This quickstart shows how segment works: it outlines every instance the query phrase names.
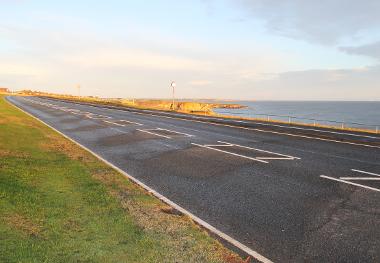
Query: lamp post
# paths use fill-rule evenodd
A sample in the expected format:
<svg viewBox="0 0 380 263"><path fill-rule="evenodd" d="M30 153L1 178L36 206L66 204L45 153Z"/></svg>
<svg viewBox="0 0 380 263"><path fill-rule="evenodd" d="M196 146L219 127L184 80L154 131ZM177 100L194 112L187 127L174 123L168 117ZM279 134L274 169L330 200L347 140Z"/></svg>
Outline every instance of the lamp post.
<svg viewBox="0 0 380 263"><path fill-rule="evenodd" d="M176 85L175 81L172 81L170 86L172 87L172 109L175 110L174 104L175 96L175 89Z"/></svg>

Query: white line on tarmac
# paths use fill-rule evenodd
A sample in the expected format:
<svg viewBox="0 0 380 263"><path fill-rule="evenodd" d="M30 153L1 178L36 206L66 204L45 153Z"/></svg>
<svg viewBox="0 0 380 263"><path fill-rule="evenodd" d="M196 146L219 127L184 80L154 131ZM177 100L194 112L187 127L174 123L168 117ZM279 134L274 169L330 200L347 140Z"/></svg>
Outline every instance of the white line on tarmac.
<svg viewBox="0 0 380 263"><path fill-rule="evenodd" d="M99 114L89 113L91 114L87 114L86 117L92 119L98 120L107 119L111 119L111 117Z"/></svg>
<svg viewBox="0 0 380 263"><path fill-rule="evenodd" d="M301 158L288 155L277 153L269 151L256 148L246 146L235 144L228 143L228 142L219 141L217 142L229 144L235 146L242 148L249 149L256 151L272 154L281 156L293 159L301 159Z"/></svg>
<svg viewBox="0 0 380 263"><path fill-rule="evenodd" d="M176 131L163 128L158 128L155 130L162 130L178 134L184 135L188 137L192 137L195 135L191 135L186 133Z"/></svg>
<svg viewBox="0 0 380 263"><path fill-rule="evenodd" d="M197 144L195 143L191 143L191 144L196 146L213 150L224 153L243 158L255 161L263 163L268 163L267 161L261 160L251 157L235 153L227 151L222 150L215 148L204 145Z"/></svg>
<svg viewBox="0 0 380 263"><path fill-rule="evenodd" d="M171 139L171 137L155 133L148 130L136 129L137 130L141 132L142 132L150 134L157 136L162 137L169 139Z"/></svg>
<svg viewBox="0 0 380 263"><path fill-rule="evenodd" d="M378 177L339 177L339 179L344 180L360 180L375 181L380 181L380 178Z"/></svg>
<svg viewBox="0 0 380 263"><path fill-rule="evenodd" d="M356 183L355 183L348 181L335 178L323 175L320 175L321 178L323 178L331 180L336 181L347 184L356 186L364 188L370 190L380 192L380 189L379 189Z"/></svg>
<svg viewBox="0 0 380 263"><path fill-rule="evenodd" d="M203 146L214 147L230 147L235 145L230 144L226 145L228 144L213 144L215 145L211 144L208 144Z"/></svg>
<svg viewBox="0 0 380 263"><path fill-rule="evenodd" d="M118 122L123 122L132 124L136 125L143 126L143 124L131 121L125 120L115 120Z"/></svg>
<svg viewBox="0 0 380 263"><path fill-rule="evenodd" d="M125 120L115 120L111 121L107 120L102 120L105 122L119 126L124 127L125 125L118 122L122 122L124 123L136 125L143 126L143 124L138 123Z"/></svg>
<svg viewBox="0 0 380 263"><path fill-rule="evenodd" d="M186 215L194 221L212 233L218 236L234 246L238 248L262 263L273 263L271 260L262 255L226 234L190 212L169 199L158 192L124 171L83 145L61 132L56 129L38 118L6 100L9 104L35 119L40 122L44 124L64 137L77 145L90 153L100 160L119 172L132 181L144 189L148 192L152 194L157 198L175 209Z"/></svg>
<svg viewBox="0 0 380 263"><path fill-rule="evenodd" d="M257 159L264 160L293 160L296 158L284 157L256 157Z"/></svg>
<svg viewBox="0 0 380 263"><path fill-rule="evenodd" d="M104 122L118 126L124 127L125 125L110 121L104 120L102 121Z"/></svg>
<svg viewBox="0 0 380 263"><path fill-rule="evenodd" d="M373 172L368 172L360 170L355 169L351 169L351 171L362 173L370 175L379 176L380 176L380 174L372 173Z"/></svg>

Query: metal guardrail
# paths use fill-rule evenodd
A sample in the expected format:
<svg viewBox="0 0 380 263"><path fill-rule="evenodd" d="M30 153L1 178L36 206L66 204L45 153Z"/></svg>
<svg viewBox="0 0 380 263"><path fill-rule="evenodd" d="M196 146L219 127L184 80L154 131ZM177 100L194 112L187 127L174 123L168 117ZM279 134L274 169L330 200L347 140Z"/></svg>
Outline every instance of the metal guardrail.
<svg viewBox="0 0 380 263"><path fill-rule="evenodd" d="M268 121L278 121L285 122L291 124L308 124L314 126L324 125L343 129L348 128L366 130L373 131L376 133L380 133L380 124L368 124L355 122L351 122L332 120L320 119L300 117L293 116L287 115L281 115L262 113L248 113L250 114L242 113L237 113L237 112L232 115L225 113L216 113L219 115L227 115L233 117L239 116L263 120Z"/></svg>

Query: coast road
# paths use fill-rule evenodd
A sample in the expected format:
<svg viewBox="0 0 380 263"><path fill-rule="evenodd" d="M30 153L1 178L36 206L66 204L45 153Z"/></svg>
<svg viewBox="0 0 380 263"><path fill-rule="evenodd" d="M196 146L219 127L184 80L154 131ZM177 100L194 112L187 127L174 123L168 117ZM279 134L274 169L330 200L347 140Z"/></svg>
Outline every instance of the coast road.
<svg viewBox="0 0 380 263"><path fill-rule="evenodd" d="M89 105L35 97L16 97L8 96L7 100L84 146L198 218L213 232L234 245L238 251L250 254L260 262L380 262L380 136L314 128L309 128L244 121L222 120L216 118L139 110L123 110L111 107Z"/></svg>

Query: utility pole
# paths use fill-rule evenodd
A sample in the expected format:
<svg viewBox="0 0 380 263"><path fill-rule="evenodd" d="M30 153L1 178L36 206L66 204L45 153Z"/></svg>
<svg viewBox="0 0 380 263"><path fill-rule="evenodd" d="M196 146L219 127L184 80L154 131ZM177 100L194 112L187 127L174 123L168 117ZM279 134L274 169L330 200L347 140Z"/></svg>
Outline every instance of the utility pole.
<svg viewBox="0 0 380 263"><path fill-rule="evenodd" d="M78 97L80 97L80 85L78 83L77 87L78 93Z"/></svg>
<svg viewBox="0 0 380 263"><path fill-rule="evenodd" d="M172 109L175 110L174 104L175 98L175 89L176 85L175 81L173 81L171 82L172 92Z"/></svg>

